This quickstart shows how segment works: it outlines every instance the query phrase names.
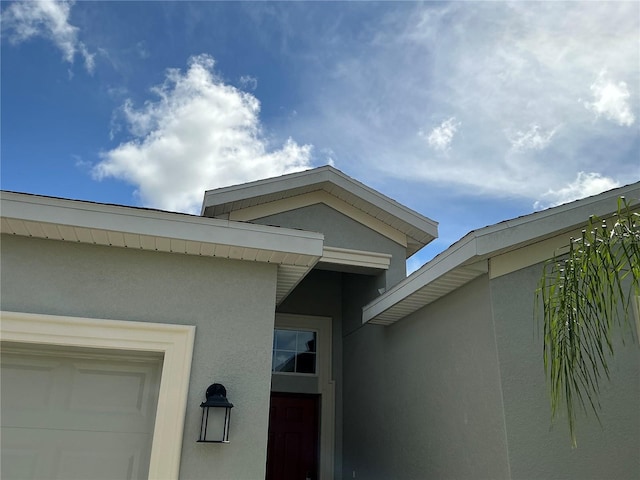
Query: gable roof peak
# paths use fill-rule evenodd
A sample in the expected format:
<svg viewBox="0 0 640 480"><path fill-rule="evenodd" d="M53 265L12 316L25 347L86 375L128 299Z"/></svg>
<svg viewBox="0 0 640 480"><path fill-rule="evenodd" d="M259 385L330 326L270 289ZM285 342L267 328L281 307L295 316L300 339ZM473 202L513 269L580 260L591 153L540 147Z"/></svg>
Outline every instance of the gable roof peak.
<svg viewBox="0 0 640 480"><path fill-rule="evenodd" d="M229 218L241 211L248 213L249 209L270 204L275 208L282 208L286 211L286 200L319 192L318 198L329 195L342 202L350 208L354 208L397 230L407 237L407 258L437 237L437 222L428 218L354 179L332 166L326 165L321 167L241 184L205 191L201 212L203 216L218 218ZM248 214L242 218L248 222L260 217L253 218Z"/></svg>

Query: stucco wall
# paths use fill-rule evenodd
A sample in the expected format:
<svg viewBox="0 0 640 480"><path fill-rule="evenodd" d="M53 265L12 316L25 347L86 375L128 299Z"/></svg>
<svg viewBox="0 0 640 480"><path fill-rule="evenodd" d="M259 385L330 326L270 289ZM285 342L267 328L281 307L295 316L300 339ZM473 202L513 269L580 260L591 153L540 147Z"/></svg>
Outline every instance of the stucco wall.
<svg viewBox="0 0 640 480"><path fill-rule="evenodd" d="M343 418L342 399L342 338L341 334L342 326L342 273L318 270L312 270L277 309L277 313L284 313L328 317L332 319L332 337L331 341L332 363L332 379L335 385L334 476L336 480L341 478L342 456L342 422ZM285 382L298 382L302 380L295 377L289 377L279 378L275 375L271 385L274 390L297 391L294 385L285 386Z"/></svg>
<svg viewBox="0 0 640 480"><path fill-rule="evenodd" d="M2 235L1 301L3 310L34 313L196 325L196 334L183 442L180 479L264 479L266 458L271 355L274 320L276 265L131 250ZM227 386L229 399L234 405L231 421L230 445L197 444L202 399L207 386L215 381Z"/></svg>
<svg viewBox="0 0 640 480"><path fill-rule="evenodd" d="M489 280L483 276L390 327L366 325L344 337L344 478L352 478L355 470L356 478L379 479L500 479L509 477L497 355L489 297Z"/></svg>
<svg viewBox="0 0 640 480"><path fill-rule="evenodd" d="M389 288L404 279L406 275L406 249L397 243L324 204L317 204L254 220L255 223L281 226L315 232L323 233L325 237L324 245L334 247L392 254L391 264L385 275L386 288Z"/></svg>
<svg viewBox="0 0 640 480"><path fill-rule="evenodd" d="M626 345L621 342L622 335L615 335L615 355L610 364L611 382L603 381L601 399L602 409L600 426L592 413L587 418L579 412L577 420L577 448L572 450L565 418L561 418L552 426L550 420L550 410L542 358L542 338L533 319L534 290L542 270L542 263L491 280L491 290L502 381L511 473L513 479L585 479L640 479L640 349L637 343L627 340Z"/></svg>
<svg viewBox="0 0 640 480"><path fill-rule="evenodd" d="M361 308L376 295L380 280L378 277L320 270L314 270L304 279L284 302L276 309L280 313L286 313L308 315L318 315L332 318L332 368L335 385L335 455L334 459L335 479L351 478L351 473L343 478L342 458L343 444L344 400L343 358L345 354L343 343L343 338L361 327ZM284 379L274 378L272 385L274 391L282 387ZM345 388L352 388L349 384Z"/></svg>

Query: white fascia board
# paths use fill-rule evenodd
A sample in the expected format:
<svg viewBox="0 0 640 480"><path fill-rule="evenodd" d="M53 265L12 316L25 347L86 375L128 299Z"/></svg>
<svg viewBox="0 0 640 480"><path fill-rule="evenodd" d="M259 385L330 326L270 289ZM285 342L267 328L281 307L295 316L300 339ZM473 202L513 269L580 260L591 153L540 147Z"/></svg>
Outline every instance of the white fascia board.
<svg viewBox="0 0 640 480"><path fill-rule="evenodd" d="M429 284L455 268L461 266L476 255L476 247L475 236L469 235L439 255L382 295L363 307L363 315L362 322L366 323Z"/></svg>
<svg viewBox="0 0 640 480"><path fill-rule="evenodd" d="M354 266L384 270L390 269L389 268L392 255L384 253L356 250L325 246L323 254L318 263L323 263L343 265Z"/></svg>
<svg viewBox="0 0 640 480"><path fill-rule="evenodd" d="M55 198L9 192L1 192L0 197L1 203L0 210L2 217L37 222L110 231L179 240L218 244L321 257L323 253L323 235L319 233L206 218L184 214Z"/></svg>
<svg viewBox="0 0 640 480"><path fill-rule="evenodd" d="M369 321L448 272L458 267L467 266L484 259L564 232L573 230L586 222L590 215L604 217L616 211L618 198L623 196L632 201L640 200L640 182L594 196L496 224L471 232L391 289L367 305L363 307L363 324Z"/></svg>
<svg viewBox="0 0 640 480"><path fill-rule="evenodd" d="M438 234L437 229L438 223L406 207L392 199L347 176L335 168L328 166L324 166L316 169L309 170L224 188L206 191L204 195L202 215L211 202L219 205L244 199L272 194L284 190L291 190L315 184L331 183L351 194L360 198L436 238ZM215 197L215 201L208 200ZM285 183L287 188L282 188Z"/></svg>
<svg viewBox="0 0 640 480"><path fill-rule="evenodd" d="M617 210L618 197L623 196L637 203L640 198L640 182L600 194L531 214L519 217L480 229L475 232L477 240L477 255L494 255L526 244L532 243L586 226L586 222L592 214L602 218L609 216Z"/></svg>
<svg viewBox="0 0 640 480"><path fill-rule="evenodd" d="M375 206L385 211L429 234L436 239L438 235L437 230L438 222L432 220L365 185L350 178L334 168L333 172L337 175L339 179L336 183L345 190L352 193Z"/></svg>
<svg viewBox="0 0 640 480"><path fill-rule="evenodd" d="M318 183L317 175L323 171L326 167L322 167L314 170L307 170L290 174L255 181L236 185L209 190L205 191L203 203L202 214L209 205L208 199L214 197L216 204L222 204L236 201L247 198L258 197L271 194L282 190L281 183L286 182L287 186L286 190L303 187L313 183ZM314 180L310 179L313 174Z"/></svg>

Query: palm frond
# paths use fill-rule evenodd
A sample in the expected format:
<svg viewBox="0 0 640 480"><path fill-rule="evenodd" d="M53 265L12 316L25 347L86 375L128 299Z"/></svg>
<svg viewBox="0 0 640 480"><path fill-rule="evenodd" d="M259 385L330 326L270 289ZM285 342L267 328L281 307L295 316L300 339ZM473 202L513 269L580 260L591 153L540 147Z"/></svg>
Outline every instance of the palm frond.
<svg viewBox="0 0 640 480"><path fill-rule="evenodd" d="M608 361L614 353L612 334L614 326L630 327L629 319L634 297L640 295L640 216L622 196L618 201L617 214L609 221L591 217L579 238L570 238L568 253L556 255L545 264L536 291L536 309L542 306L543 335L543 361L548 382L552 416L552 421L563 408L566 412L572 445L577 446L575 431L576 408L593 412L598 420L600 411L599 392L602 377L609 379ZM638 334L628 327L632 337Z"/></svg>

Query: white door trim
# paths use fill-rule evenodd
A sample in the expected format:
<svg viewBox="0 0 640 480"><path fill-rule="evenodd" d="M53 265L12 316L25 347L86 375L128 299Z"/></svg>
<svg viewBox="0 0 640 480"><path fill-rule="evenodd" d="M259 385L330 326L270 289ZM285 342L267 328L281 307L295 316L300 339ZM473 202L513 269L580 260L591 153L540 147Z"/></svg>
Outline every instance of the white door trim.
<svg viewBox="0 0 640 480"><path fill-rule="evenodd" d="M0 316L0 340L10 342L96 348L104 348L127 351L161 352L164 357L150 460L149 479L177 480L179 476L180 459L195 331L195 326L151 323L48 315L7 312L1 311Z"/></svg>

